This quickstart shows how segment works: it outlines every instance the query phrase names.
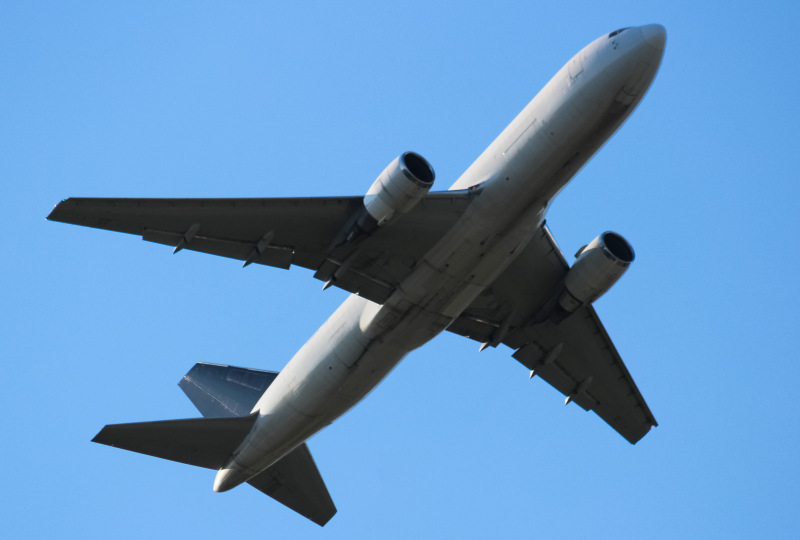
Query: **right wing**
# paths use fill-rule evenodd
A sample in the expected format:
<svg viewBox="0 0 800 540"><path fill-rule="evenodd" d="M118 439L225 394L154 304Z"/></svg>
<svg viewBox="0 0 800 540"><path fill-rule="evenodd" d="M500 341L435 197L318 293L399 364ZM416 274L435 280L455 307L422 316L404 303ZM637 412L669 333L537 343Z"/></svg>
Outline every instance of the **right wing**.
<svg viewBox="0 0 800 540"><path fill-rule="evenodd" d="M492 346L502 343L515 350L513 357L560 392L586 410L592 410L633 445L657 423L594 309L591 305L582 306L559 324L540 320L539 313L560 290L569 266L547 227L543 226L513 263L448 327L450 331Z"/></svg>
<svg viewBox="0 0 800 540"><path fill-rule="evenodd" d="M50 220L138 235L145 240L196 251L282 268L298 265L315 271L315 277L378 303L383 303L416 263L459 219L475 192L454 191L429 193L406 215L390 226L381 228L356 247L346 243L331 250L333 242L363 206L363 197L274 198L232 199L145 199L71 198L60 202L49 216Z"/></svg>

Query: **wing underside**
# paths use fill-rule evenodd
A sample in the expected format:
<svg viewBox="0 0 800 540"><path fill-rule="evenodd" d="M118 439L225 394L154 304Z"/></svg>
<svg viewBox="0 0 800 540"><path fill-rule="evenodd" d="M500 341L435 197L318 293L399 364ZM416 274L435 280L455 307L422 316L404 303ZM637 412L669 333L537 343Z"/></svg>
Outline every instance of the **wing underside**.
<svg viewBox="0 0 800 540"><path fill-rule="evenodd" d="M480 342L495 346L502 343L515 350L513 357L567 397L567 402L574 402L586 410L592 410L631 443L636 443L657 423L592 305L584 306L558 325L548 321L539 322L538 312L560 288L569 266L547 227L543 226L526 248L504 273L455 320L448 330Z"/></svg>
<svg viewBox="0 0 800 540"><path fill-rule="evenodd" d="M459 219L474 194L466 191L429 193L402 219L388 227L381 228L357 246L336 244L337 237L363 205L363 197L279 198L249 199L143 199L71 198L60 202L49 216L50 220L138 235L145 240L171 246L240 260L248 264L261 264L287 269L291 266L300 266L315 271L315 277L378 303L383 303L416 263Z"/></svg>

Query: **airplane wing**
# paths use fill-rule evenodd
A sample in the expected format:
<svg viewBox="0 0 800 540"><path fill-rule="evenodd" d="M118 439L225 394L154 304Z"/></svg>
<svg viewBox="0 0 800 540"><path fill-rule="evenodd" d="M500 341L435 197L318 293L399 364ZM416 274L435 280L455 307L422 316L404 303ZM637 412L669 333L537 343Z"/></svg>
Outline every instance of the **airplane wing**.
<svg viewBox="0 0 800 540"><path fill-rule="evenodd" d="M558 390L585 410L592 410L633 445L657 423L592 306L583 306L561 323L535 322L537 313L559 287L569 266L547 227L543 225L539 232L510 267L449 326L450 331L490 345L505 344L515 350L513 357Z"/></svg>
<svg viewBox="0 0 800 540"><path fill-rule="evenodd" d="M59 203L47 218L50 220L138 235L145 240L186 249L287 269L293 264L316 271L315 277L327 282L336 274L332 284L378 303L383 303L416 263L461 216L474 191L430 192L406 215L390 226L381 228L357 246L346 244L331 250L332 243L364 203L361 197L214 199L154 199L70 198Z"/></svg>

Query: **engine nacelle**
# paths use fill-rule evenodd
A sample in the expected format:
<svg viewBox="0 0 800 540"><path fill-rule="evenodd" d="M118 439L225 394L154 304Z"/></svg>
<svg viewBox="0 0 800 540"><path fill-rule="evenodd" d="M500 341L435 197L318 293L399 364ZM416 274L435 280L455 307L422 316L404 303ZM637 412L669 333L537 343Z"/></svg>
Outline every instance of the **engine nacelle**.
<svg viewBox="0 0 800 540"><path fill-rule="evenodd" d="M604 232L581 250L576 261L565 276L565 287L558 301L559 306L568 313L572 313L582 305L591 304L602 296L624 273L634 259L634 251L628 242L619 234L612 232Z"/></svg>
<svg viewBox="0 0 800 540"><path fill-rule="evenodd" d="M422 199L432 186L435 178L434 171L428 162L418 154L411 152L406 152L394 160L378 177L372 185L364 198L364 205L368 214L375 219L379 227L385 225L400 215L408 212Z"/></svg>

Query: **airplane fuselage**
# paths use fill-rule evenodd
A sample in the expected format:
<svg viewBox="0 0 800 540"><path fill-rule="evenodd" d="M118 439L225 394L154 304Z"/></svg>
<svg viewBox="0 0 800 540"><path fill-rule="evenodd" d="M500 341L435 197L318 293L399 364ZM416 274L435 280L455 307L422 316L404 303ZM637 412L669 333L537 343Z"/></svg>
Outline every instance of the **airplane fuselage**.
<svg viewBox="0 0 800 540"><path fill-rule="evenodd" d="M664 29L656 24L605 35L588 45L567 63L453 185L451 189L474 189L476 194L462 218L419 262L382 306L352 294L295 355L262 396L252 411L259 413L253 429L217 475L213 489L223 492L257 475L359 402L409 353L441 333L514 260L538 230L554 197L621 125L643 97L658 69L664 46Z"/></svg>

